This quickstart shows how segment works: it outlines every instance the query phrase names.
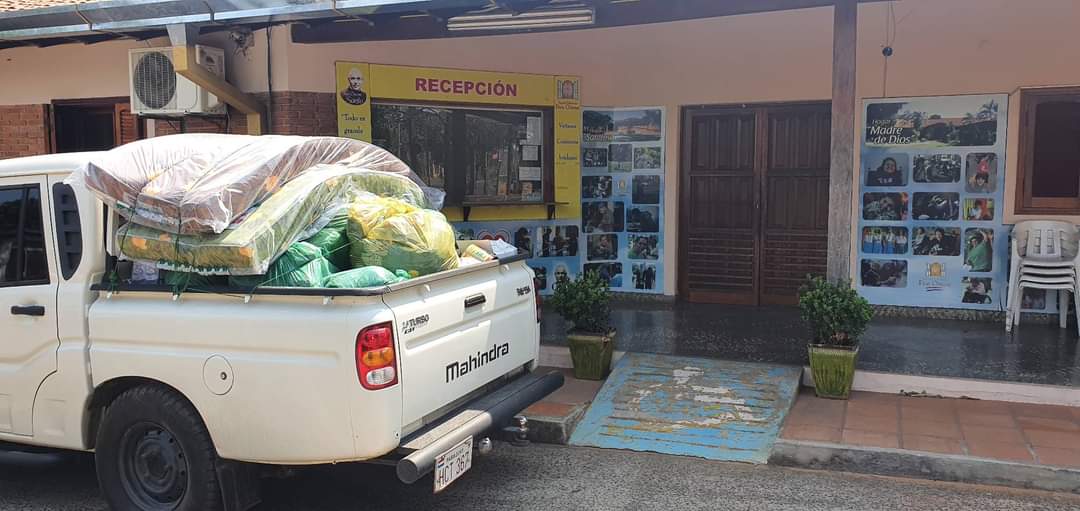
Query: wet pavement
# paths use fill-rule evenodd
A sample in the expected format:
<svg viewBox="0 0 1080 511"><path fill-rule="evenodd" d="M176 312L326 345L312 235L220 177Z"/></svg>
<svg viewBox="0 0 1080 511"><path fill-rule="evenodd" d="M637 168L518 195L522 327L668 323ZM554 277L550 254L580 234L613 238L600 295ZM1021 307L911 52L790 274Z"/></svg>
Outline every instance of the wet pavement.
<svg viewBox="0 0 1080 511"><path fill-rule="evenodd" d="M1001 322L877 317L863 338L857 367L864 370L913 375L967 378L1080 387L1080 352L1075 325L1063 330L1054 326L1025 321L1013 334L1006 334ZM780 306L762 307L633 301L615 301L613 305L613 322L617 330L616 349L624 351L719 358L729 360L797 365L806 365L806 345L809 340L808 329L799 318L797 308ZM565 332L568 325L553 311L545 309L541 343L549 345L566 345Z"/></svg>

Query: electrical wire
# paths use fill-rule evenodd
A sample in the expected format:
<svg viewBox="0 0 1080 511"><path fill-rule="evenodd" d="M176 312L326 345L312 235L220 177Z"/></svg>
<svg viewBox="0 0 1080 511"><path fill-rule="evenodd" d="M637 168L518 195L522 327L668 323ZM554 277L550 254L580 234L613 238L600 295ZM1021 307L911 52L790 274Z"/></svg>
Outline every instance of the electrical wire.
<svg viewBox="0 0 1080 511"><path fill-rule="evenodd" d="M272 129L273 95L271 68L271 32L272 26L268 23L265 30L267 47L266 54L267 55L266 60L268 96L267 104L266 123L267 130L269 133Z"/></svg>
<svg viewBox="0 0 1080 511"><path fill-rule="evenodd" d="M885 20L885 40L882 48L884 59L882 89L882 97L887 97L888 67L889 59L893 54L893 46L895 45L898 33L898 27L909 17L916 11L917 7L913 7L897 21L895 10L896 0L890 0L888 4Z"/></svg>
<svg viewBox="0 0 1080 511"><path fill-rule="evenodd" d="M882 97L887 97L888 70L889 58L892 54L892 45L894 44L896 36L896 30L898 25L895 15L895 1L889 1L885 21L885 41L882 49L884 60L883 69L882 92Z"/></svg>

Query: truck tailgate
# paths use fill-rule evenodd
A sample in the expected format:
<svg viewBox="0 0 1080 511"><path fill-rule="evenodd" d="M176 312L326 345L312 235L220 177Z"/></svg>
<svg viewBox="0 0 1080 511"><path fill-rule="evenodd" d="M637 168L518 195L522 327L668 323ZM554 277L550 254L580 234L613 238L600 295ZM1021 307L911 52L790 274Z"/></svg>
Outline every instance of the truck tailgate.
<svg viewBox="0 0 1080 511"><path fill-rule="evenodd" d="M513 263L435 281L384 295L384 303L393 311L403 396L402 421L405 434L434 419L439 411L487 383L537 358L539 347L539 328L537 323L531 270L523 263Z"/></svg>

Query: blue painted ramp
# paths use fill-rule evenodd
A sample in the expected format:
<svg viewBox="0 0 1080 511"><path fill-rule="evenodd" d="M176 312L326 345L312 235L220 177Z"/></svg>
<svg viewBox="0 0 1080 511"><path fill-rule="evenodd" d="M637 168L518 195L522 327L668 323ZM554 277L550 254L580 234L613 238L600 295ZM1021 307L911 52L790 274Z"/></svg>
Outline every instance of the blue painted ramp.
<svg viewBox="0 0 1080 511"><path fill-rule="evenodd" d="M715 460L765 463L797 391L801 368L795 367L681 357L629 353L621 358L570 439L570 445L625 449L692 456Z"/></svg>

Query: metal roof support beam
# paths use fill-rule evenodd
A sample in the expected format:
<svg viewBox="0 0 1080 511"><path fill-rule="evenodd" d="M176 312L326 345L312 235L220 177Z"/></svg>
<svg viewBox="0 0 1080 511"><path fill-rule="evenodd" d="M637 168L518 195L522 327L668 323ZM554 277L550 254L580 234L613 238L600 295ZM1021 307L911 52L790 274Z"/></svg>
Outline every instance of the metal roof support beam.
<svg viewBox="0 0 1080 511"><path fill-rule="evenodd" d="M169 25L170 38L173 42L173 64L176 72L216 96L227 104L238 109L242 113L246 115L248 135L262 135L265 129L264 122L266 111L265 106L251 95L243 92L235 86L227 82L224 78L216 76L196 61L197 53L194 45L195 40L187 27L179 27L175 29ZM189 44L177 45L174 33L181 37ZM194 35L197 36L197 28Z"/></svg>
<svg viewBox="0 0 1080 511"><path fill-rule="evenodd" d="M189 23L183 24L171 24L166 27L172 46L195 46L200 32L201 25Z"/></svg>
<svg viewBox="0 0 1080 511"><path fill-rule="evenodd" d="M851 225L853 194L856 103L856 71L857 15L858 4L856 0L836 0L834 7L832 76L831 135L831 151L829 208L827 266L827 278L833 282L845 282L851 280L852 229Z"/></svg>

